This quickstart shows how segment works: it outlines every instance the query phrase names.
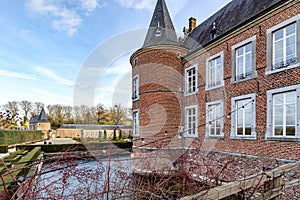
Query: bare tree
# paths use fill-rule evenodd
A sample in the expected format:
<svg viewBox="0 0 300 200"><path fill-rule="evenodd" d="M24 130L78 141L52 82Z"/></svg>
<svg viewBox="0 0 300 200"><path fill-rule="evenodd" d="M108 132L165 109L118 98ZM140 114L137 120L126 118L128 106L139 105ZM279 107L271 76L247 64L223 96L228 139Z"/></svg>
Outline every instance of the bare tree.
<svg viewBox="0 0 300 200"><path fill-rule="evenodd" d="M111 108L110 112L112 121L114 125L118 125L122 123L126 120L127 116L126 113L126 109L120 104L116 104Z"/></svg>
<svg viewBox="0 0 300 200"><path fill-rule="evenodd" d="M28 117L28 113L32 111L33 107L33 104L29 101L21 101L20 104L21 108L24 112L24 114L27 118Z"/></svg>
<svg viewBox="0 0 300 200"><path fill-rule="evenodd" d="M96 124L97 122L97 108L95 107L90 107L86 105L81 105L79 106L75 106L74 109L74 119L75 123L88 124Z"/></svg>
<svg viewBox="0 0 300 200"><path fill-rule="evenodd" d="M17 115L11 115L13 114L9 111L0 111L0 130L3 129L3 130L7 129L14 123L15 119L16 117L17 119Z"/></svg>
<svg viewBox="0 0 300 200"><path fill-rule="evenodd" d="M9 101L8 103L4 105L4 109L5 108L7 112L11 112L11 114L15 116L16 115L18 114L19 108L19 103L16 101Z"/></svg>
<svg viewBox="0 0 300 200"><path fill-rule="evenodd" d="M70 124L74 123L73 112L73 108L70 106L62 106L62 112L63 122L66 123Z"/></svg>
<svg viewBox="0 0 300 200"><path fill-rule="evenodd" d="M44 106L45 105L41 102L35 102L34 105L35 105L34 108L35 106L33 113L32 111L32 116L35 116L39 114L41 110Z"/></svg>

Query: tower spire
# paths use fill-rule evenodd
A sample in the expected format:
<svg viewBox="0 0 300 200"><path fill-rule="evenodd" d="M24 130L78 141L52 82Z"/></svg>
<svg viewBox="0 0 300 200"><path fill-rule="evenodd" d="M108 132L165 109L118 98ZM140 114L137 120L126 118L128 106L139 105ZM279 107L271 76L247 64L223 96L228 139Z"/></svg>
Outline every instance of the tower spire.
<svg viewBox="0 0 300 200"><path fill-rule="evenodd" d="M165 0L158 0L154 11L146 37L144 43L143 47L152 46L162 44L167 44L178 45L178 41L176 33L170 16L166 5Z"/></svg>

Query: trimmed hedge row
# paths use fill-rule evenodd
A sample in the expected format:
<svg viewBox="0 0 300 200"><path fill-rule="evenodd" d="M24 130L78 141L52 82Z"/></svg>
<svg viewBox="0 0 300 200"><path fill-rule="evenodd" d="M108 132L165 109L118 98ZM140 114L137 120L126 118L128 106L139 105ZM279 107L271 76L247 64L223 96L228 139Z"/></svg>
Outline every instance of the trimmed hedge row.
<svg viewBox="0 0 300 200"><path fill-rule="evenodd" d="M16 171L15 171L12 173L15 178L17 179L22 176L26 177L30 169L30 167L27 168L26 166L30 165L32 162L33 161L37 159L41 152L41 148L39 147L35 147L35 148L25 155L24 155L22 159L20 159L16 165L12 168L11 167L12 172L13 170L18 170ZM16 183L12 183L6 185L10 193L11 194L12 194L17 190L18 186L18 184ZM12 180L11 176L7 175L4 178L5 183L12 181ZM0 188L0 194L3 193L4 189L2 185ZM17 169L22 169L20 170Z"/></svg>
<svg viewBox="0 0 300 200"><path fill-rule="evenodd" d="M43 132L41 131L13 131L1 130L0 133L0 145L2 144L9 145L32 141L39 140L43 138Z"/></svg>
<svg viewBox="0 0 300 200"><path fill-rule="evenodd" d="M34 145L27 144L23 145L17 145L16 148L18 150L27 150L29 151L37 147L41 147L41 151L45 152L46 153L65 152L76 151L86 151L86 149L83 144L47 144L45 145L41 144L37 145L39 144Z"/></svg>
<svg viewBox="0 0 300 200"><path fill-rule="evenodd" d="M87 151L86 145L79 143L75 144L50 144L42 145L44 144L36 145L26 145L28 144L22 145L17 145L16 148L18 150L27 150L29 151L36 147L41 147L41 151L45 152L46 153L67 152L76 151ZM102 149L107 147L107 146L112 143L103 142L105 143L100 143L90 144L88 145L88 149ZM112 144L116 145L118 148L125 149L131 149L132 147L132 142L113 142Z"/></svg>
<svg viewBox="0 0 300 200"><path fill-rule="evenodd" d="M20 160L22 157L22 155L16 155L13 157L6 157L2 159L6 162L10 162L9 163L13 164Z"/></svg>
<svg viewBox="0 0 300 200"><path fill-rule="evenodd" d="M125 149L131 149L133 145L133 142L114 142L112 143L118 147L118 148Z"/></svg>
<svg viewBox="0 0 300 200"><path fill-rule="evenodd" d="M0 145L0 153L8 153L8 145Z"/></svg>

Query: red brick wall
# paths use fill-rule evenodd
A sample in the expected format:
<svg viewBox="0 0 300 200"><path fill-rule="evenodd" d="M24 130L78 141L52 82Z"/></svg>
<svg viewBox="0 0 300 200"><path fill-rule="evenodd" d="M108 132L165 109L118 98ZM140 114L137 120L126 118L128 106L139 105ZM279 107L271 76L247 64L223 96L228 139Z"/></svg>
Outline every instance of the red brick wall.
<svg viewBox="0 0 300 200"><path fill-rule="evenodd" d="M256 124L257 140L230 139L231 123L231 117L224 117L224 139L205 139L210 141L204 142L205 131L205 126L200 126L198 130L200 142L198 141L196 146L202 145L206 143L211 143L208 148L213 150L237 153L271 157L289 159L300 159L300 142L291 142L265 141L266 130L267 108L267 91L271 89L280 88L291 85L300 84L300 67L281 72L268 75L265 74L266 70L266 50L267 42L266 37L268 29L290 18L299 14L300 7L300 3L286 8L281 12L271 17L270 16L256 25L236 34L216 45L210 48L206 48L204 52L198 55L185 64L185 68L197 63L199 68L199 92L197 96L198 102L199 125L206 123L206 102L220 100L224 100L224 113L231 113L231 98L247 94L256 93ZM231 50L232 46L241 42L256 35L256 64L257 78L241 82L231 83L232 69L232 54ZM220 52L221 50L224 54L224 81L225 87L218 89L206 91L205 88L206 61L208 57Z"/></svg>
<svg viewBox="0 0 300 200"><path fill-rule="evenodd" d="M152 49L137 55L138 62L137 66L133 66L133 76L139 74L139 101L133 101L133 109L139 109L140 117L140 136L145 139L145 143L157 140L158 138L163 137L177 133L179 127L181 123L182 88L182 64L180 59L177 54L179 53L183 54L183 50L173 49L162 50L156 49ZM164 143L168 143L168 139L162 144L154 143L150 146L160 147L165 145Z"/></svg>
<svg viewBox="0 0 300 200"><path fill-rule="evenodd" d="M198 80L199 90L197 94L193 96L186 97L184 101L185 106L198 104L198 129L199 137L194 140L194 147L200 147L220 151L262 156L287 159L300 159L300 142L289 142L269 141L265 140L266 132L267 106L267 91L276 88L280 88L291 85L300 84L300 67L269 75L266 75L266 48L267 44L266 37L268 29L300 13L300 2L293 6L291 2L280 13L271 12L270 15L252 22L242 27L238 32L234 32L216 41L216 43L199 51L184 64L185 68L194 64L198 64ZM140 100L133 102L133 109L139 109L140 115L141 137L145 137L145 143L156 140L151 136L154 134L159 134L163 137L177 132L178 127L181 123L182 111L182 104L181 93L171 92L160 92L146 93L155 90L169 90L173 91L180 90L182 83L182 63L177 57L178 50L154 49L135 54L133 58L138 58L138 65L133 67L133 76L139 74L140 88ZM218 100L224 100L224 113L231 113L231 98L251 93L256 93L256 124L257 140L230 139L231 123L231 117L224 117L224 138L220 139L205 139L206 107L206 103ZM256 64L257 78L241 82L231 83L232 69L232 54L231 50L232 46L241 42L256 35ZM206 64L206 59L211 56L222 51L224 54L224 87L208 91L205 90ZM142 145L139 140L135 145ZM153 146L162 146L158 144ZM164 134L166 130L168 134ZM179 52L183 55L184 52Z"/></svg>

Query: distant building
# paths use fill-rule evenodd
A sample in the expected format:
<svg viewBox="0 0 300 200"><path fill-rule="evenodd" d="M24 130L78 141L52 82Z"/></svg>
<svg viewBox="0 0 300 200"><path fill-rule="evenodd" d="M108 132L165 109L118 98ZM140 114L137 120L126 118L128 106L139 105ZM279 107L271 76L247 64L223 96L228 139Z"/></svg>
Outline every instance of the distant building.
<svg viewBox="0 0 300 200"><path fill-rule="evenodd" d="M32 117L29 121L29 130L40 130L44 132L44 134L48 135L51 130L51 125L49 121L45 111L43 107L39 115Z"/></svg>
<svg viewBox="0 0 300 200"><path fill-rule="evenodd" d="M128 135L132 135L132 126L120 125L106 125L86 124L63 124L56 132L56 137L67 138L98 138L100 137L108 139L112 139L114 130L116 130L116 135L118 138L121 130L122 137L128 137ZM106 131L106 136L105 134Z"/></svg>

